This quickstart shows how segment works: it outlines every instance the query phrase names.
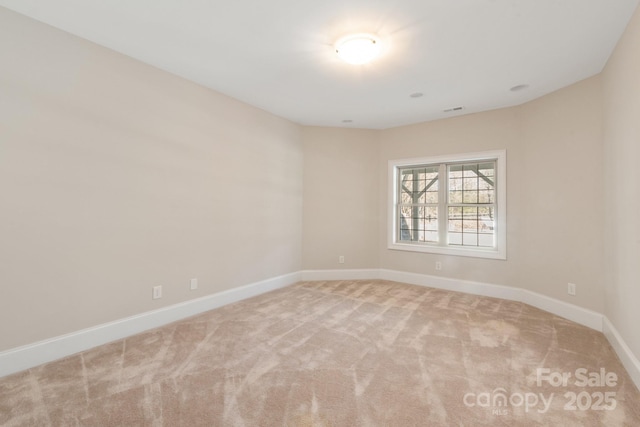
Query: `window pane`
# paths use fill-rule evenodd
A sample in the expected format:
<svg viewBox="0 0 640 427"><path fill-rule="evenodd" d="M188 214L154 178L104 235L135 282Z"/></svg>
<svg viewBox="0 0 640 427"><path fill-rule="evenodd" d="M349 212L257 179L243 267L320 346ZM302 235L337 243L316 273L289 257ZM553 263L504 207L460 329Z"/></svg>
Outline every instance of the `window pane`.
<svg viewBox="0 0 640 427"><path fill-rule="evenodd" d="M469 191L468 192L466 188L463 192L463 203L474 203L474 204L478 203L478 195L477 191Z"/></svg>
<svg viewBox="0 0 640 427"><path fill-rule="evenodd" d="M433 204L437 204L438 202L438 195L437 188L434 190L429 190L425 193L424 202L422 203ZM437 185L434 185L433 187L437 187Z"/></svg>
<svg viewBox="0 0 640 427"><path fill-rule="evenodd" d="M493 203L493 191L491 190L482 190L478 191L478 203Z"/></svg>
<svg viewBox="0 0 640 427"><path fill-rule="evenodd" d="M398 192L401 196L398 201L398 214L399 222L398 226L400 241L409 242L438 242L438 210L437 205L438 201L438 180L439 166L424 166L422 167L410 167L399 170L399 185ZM437 206L425 206L430 204Z"/></svg>
<svg viewBox="0 0 640 427"><path fill-rule="evenodd" d="M450 232L448 234L448 244L451 245L462 245L462 233Z"/></svg>
<svg viewBox="0 0 640 427"><path fill-rule="evenodd" d="M494 207L479 207L478 210L478 216L479 224L478 228L480 233L488 233L493 234L494 226Z"/></svg>
<svg viewBox="0 0 640 427"><path fill-rule="evenodd" d="M448 165L448 183L449 203L480 204L494 203L495 199L495 186L494 182L495 176L495 163L492 162L488 163L474 163L459 165Z"/></svg>
<svg viewBox="0 0 640 427"><path fill-rule="evenodd" d="M493 206L465 206L463 207L449 207L447 220L448 226L448 243L454 245L481 247L494 247L494 227L495 215Z"/></svg>
<svg viewBox="0 0 640 427"><path fill-rule="evenodd" d="M438 176L439 166L430 166L428 167L421 167L401 169L400 176L398 193L401 194L400 203L407 204L426 204L438 202Z"/></svg>
<svg viewBox="0 0 640 427"><path fill-rule="evenodd" d="M403 204L411 204L412 202L412 198L411 193L410 193L403 191L401 197L400 203Z"/></svg>
<svg viewBox="0 0 640 427"><path fill-rule="evenodd" d="M449 207L448 226L448 231L462 232L462 207Z"/></svg>
<svg viewBox="0 0 640 427"><path fill-rule="evenodd" d="M477 246L478 240L478 236L477 234L463 233L463 241L462 245L465 246Z"/></svg>
<svg viewBox="0 0 640 427"><path fill-rule="evenodd" d="M462 175L462 170L463 166L461 165L453 165L449 166L449 177L452 178L462 178L463 174Z"/></svg>
<svg viewBox="0 0 640 427"><path fill-rule="evenodd" d="M410 194L413 192L413 180L410 180L411 176L407 175L404 175L401 182L401 188L403 191L403 193Z"/></svg>
<svg viewBox="0 0 640 427"><path fill-rule="evenodd" d="M494 239L493 234L479 234L478 237L478 246L483 247L493 247L494 245Z"/></svg>
<svg viewBox="0 0 640 427"><path fill-rule="evenodd" d="M462 182L463 184L463 182L462 178L453 178L450 174L449 183L449 190L452 191L461 191L463 187Z"/></svg>
<svg viewBox="0 0 640 427"><path fill-rule="evenodd" d="M465 177L463 183L463 189L466 191L474 191L478 189L478 180L477 176L475 177Z"/></svg>
<svg viewBox="0 0 640 427"><path fill-rule="evenodd" d="M449 203L462 203L462 198L463 192L461 191L450 191L449 196Z"/></svg>
<svg viewBox="0 0 640 427"><path fill-rule="evenodd" d="M463 177L468 178L475 178L477 175L476 170L477 172L477 165L473 165L467 164L468 165L463 165Z"/></svg>
<svg viewBox="0 0 640 427"><path fill-rule="evenodd" d="M438 228L437 207L411 206L400 206L398 216L400 220L399 233L400 241L415 242L438 242Z"/></svg>
<svg viewBox="0 0 640 427"><path fill-rule="evenodd" d="M487 163L483 163L478 165L479 172L483 175L487 177L494 177L495 175L495 163L491 162Z"/></svg>
<svg viewBox="0 0 640 427"><path fill-rule="evenodd" d="M438 242L439 236L437 231L427 231L426 234L426 242Z"/></svg>
<svg viewBox="0 0 640 427"><path fill-rule="evenodd" d="M463 232L471 232L476 233L477 231L478 207L463 207Z"/></svg>

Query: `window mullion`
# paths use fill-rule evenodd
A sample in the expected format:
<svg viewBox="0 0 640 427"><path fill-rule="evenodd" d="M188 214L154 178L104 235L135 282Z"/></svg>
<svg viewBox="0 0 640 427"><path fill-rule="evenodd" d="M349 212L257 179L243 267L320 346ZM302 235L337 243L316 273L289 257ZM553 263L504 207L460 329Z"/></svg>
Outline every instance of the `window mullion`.
<svg viewBox="0 0 640 427"><path fill-rule="evenodd" d="M438 188L438 226L439 246L447 246L447 206L448 180L446 163L439 166L439 176L440 182Z"/></svg>

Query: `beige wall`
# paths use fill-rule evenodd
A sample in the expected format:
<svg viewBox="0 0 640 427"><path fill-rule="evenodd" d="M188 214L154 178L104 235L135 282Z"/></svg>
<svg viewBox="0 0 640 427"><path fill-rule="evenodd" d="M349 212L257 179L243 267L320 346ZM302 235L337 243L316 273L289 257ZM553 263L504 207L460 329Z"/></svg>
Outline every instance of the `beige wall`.
<svg viewBox="0 0 640 427"><path fill-rule="evenodd" d="M299 126L113 52L0 8L0 248L0 351L230 288L301 270L302 188L302 146ZM152 301L150 289L155 285L164 285L164 298ZM189 291L189 278L199 277L200 290Z"/></svg>
<svg viewBox="0 0 640 427"><path fill-rule="evenodd" d="M640 321L637 311L640 237L636 217L640 211L637 169L640 107L640 17L636 14L604 73L521 106L381 131L301 127L219 94L0 8L0 175L0 351L300 269L384 268L520 287L601 312L605 311L635 352L640 355L640 337L632 330ZM508 260L501 261L387 250L387 162L391 159L498 149L508 149ZM164 285L164 299L151 301L151 286ZM570 298L565 291L568 281L578 284L578 295ZM190 277L200 278L200 290L188 291ZM443 262L443 271L434 271L435 260Z"/></svg>
<svg viewBox="0 0 640 427"><path fill-rule="evenodd" d="M305 269L381 268L456 278L523 288L600 312L604 311L603 268L603 206L596 202L604 198L602 154L602 94L600 77L596 76L521 106L375 132L338 129L305 128L303 132L305 143L305 165L303 265ZM507 149L508 252L506 261L387 250L387 162L394 159L481 151ZM341 251L349 251L344 267L337 264L337 257ZM567 282L577 283L576 297L567 295ZM443 271L435 271L435 260L443 262ZM349 265L350 252L362 253ZM376 175L378 185L369 185L369 176ZM350 180L358 186L357 192L344 183ZM370 164L378 152L377 168ZM376 239L372 239L373 227L377 227ZM370 250L377 246L377 258ZM372 202L378 203L376 210L370 207Z"/></svg>
<svg viewBox="0 0 640 427"><path fill-rule="evenodd" d="M518 225L518 242L523 262L519 272L519 282L522 287L602 313L604 309L603 272L603 236L604 206L600 202L604 197L602 151L602 105L601 78L597 76L548 95L520 107L523 163L520 212L522 216ZM578 292L575 297L567 295L567 282L576 283Z"/></svg>
<svg viewBox="0 0 640 427"><path fill-rule="evenodd" d="M593 201L603 198L601 152L601 91L599 77L593 77L521 106L389 130L384 132L381 140L380 179L380 209L383 214L379 235L381 240L380 266L384 268L450 277L523 288L597 311L603 311L602 264L602 232L603 208ZM386 245L386 164L389 159L481 151L507 149L507 261L425 254L387 250ZM576 297L567 295L567 282L577 283ZM443 271L435 271L435 260L443 263Z"/></svg>
<svg viewBox="0 0 640 427"><path fill-rule="evenodd" d="M369 130L352 130L333 128L305 127L303 131L304 151L304 182L303 247L302 260L304 269L345 269L378 268L378 194L377 190L378 168L377 131ZM345 264L338 264L338 256L345 256Z"/></svg>
<svg viewBox="0 0 640 427"><path fill-rule="evenodd" d="M519 214L521 155L517 109L503 109L494 111L390 129L382 132L379 165L380 173L378 190L380 199L379 208L381 219L378 234L380 241L380 268L436 275L513 286L518 286L516 265L520 262L517 239L511 218L517 221ZM497 149L507 149L507 196L508 262L503 261L391 250L387 249L388 197L388 182L387 169L389 160L439 155L486 151ZM442 271L435 272L435 261L441 261L443 266Z"/></svg>
<svg viewBox="0 0 640 427"><path fill-rule="evenodd" d="M640 359L640 334L638 330L640 323L640 177L639 171L640 157L640 9L637 9L603 72L604 106L604 148L605 184L607 189L605 230L606 290L606 314L636 356Z"/></svg>

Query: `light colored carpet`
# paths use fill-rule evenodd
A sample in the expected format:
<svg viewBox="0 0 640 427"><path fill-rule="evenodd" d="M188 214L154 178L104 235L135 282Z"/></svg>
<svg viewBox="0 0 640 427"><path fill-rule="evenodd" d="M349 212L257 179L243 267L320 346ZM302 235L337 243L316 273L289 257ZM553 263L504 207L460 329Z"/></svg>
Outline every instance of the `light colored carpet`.
<svg viewBox="0 0 640 427"><path fill-rule="evenodd" d="M383 281L338 281L301 283L4 378L0 380L0 425L5 426L498 426L640 426L640 395L602 334L521 303ZM543 379L536 371L540 367L551 381L568 372L567 386ZM609 384L600 384L601 369L609 373ZM591 384L581 385L583 375L591 379ZM577 397L572 411L572 392Z"/></svg>

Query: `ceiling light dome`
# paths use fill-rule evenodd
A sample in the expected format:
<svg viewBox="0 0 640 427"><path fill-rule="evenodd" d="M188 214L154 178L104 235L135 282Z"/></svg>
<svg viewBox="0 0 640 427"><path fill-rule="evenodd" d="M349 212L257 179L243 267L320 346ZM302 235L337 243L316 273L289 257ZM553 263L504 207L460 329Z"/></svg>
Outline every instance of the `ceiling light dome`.
<svg viewBox="0 0 640 427"><path fill-rule="evenodd" d="M344 37L338 40L335 45L336 52L341 59L348 63L357 65L359 64L363 64L373 61L381 52L379 39L375 36L370 34L352 34Z"/></svg>

